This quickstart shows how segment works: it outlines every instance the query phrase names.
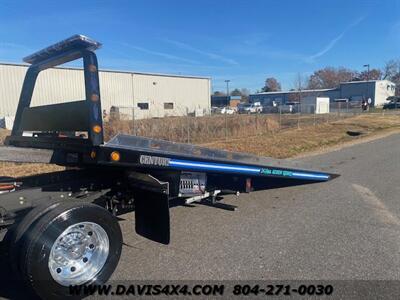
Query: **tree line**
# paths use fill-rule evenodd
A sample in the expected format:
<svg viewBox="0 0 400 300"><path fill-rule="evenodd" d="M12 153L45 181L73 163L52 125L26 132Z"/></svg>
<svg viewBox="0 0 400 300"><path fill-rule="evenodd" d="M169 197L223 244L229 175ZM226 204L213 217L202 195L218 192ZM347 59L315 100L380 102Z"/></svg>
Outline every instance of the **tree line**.
<svg viewBox="0 0 400 300"><path fill-rule="evenodd" d="M239 89L237 88L233 90L229 93L231 97L232 96L241 96L242 100L247 100L249 95L250 95L250 90L246 88ZM221 91L216 91L212 94L215 96L226 96L226 93Z"/></svg>

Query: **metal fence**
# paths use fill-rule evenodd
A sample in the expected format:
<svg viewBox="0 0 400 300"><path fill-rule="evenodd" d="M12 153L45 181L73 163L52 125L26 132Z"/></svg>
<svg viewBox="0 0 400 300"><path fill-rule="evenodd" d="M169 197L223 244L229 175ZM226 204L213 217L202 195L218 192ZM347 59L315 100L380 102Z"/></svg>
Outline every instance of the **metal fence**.
<svg viewBox="0 0 400 300"><path fill-rule="evenodd" d="M123 133L161 139L178 142L193 143L204 143L222 140L228 140L261 135L271 133L278 133L283 130L294 128L298 129L327 124L358 115L365 114L377 114L381 115L390 114L400 114L400 109L396 110L386 110L370 108L367 112L359 107L350 107L346 105L338 105L338 103L332 103L329 108L329 113L315 113L315 107L308 105L299 106L289 111L287 107L278 107L276 112L240 114L236 112L231 114L212 111L203 111L200 116L191 108L181 108L181 112L179 116L169 116L161 118L143 118L139 119L135 118L135 108L126 108L120 107L117 114L110 113L104 116L105 122L105 129L106 139L118 133Z"/></svg>

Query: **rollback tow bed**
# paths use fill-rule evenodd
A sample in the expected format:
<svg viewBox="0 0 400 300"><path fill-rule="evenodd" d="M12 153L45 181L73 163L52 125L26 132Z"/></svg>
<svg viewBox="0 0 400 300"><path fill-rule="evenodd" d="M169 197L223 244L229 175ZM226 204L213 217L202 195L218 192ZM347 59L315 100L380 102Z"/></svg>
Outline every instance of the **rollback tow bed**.
<svg viewBox="0 0 400 300"><path fill-rule="evenodd" d="M64 171L18 178L4 177L0 179L0 229L9 247L9 252L16 271L29 288L43 298L68 296L69 285L95 284L104 283L111 275L118 263L122 245L122 236L116 216L134 210L136 232L145 237L167 245L170 240L170 206L201 201L211 206L225 209L234 210L234 206L222 203L219 195L234 194L256 190L327 181L338 175L304 169L292 162L239 153L210 149L193 145L119 134L104 143L97 58L94 51L102 45L86 36L76 35L24 58L30 65L23 84L12 132L6 139L4 147L0 147L0 161L49 163L69 167ZM83 59L86 98L78 101L31 107L32 94L39 73L49 68L81 58Z"/></svg>

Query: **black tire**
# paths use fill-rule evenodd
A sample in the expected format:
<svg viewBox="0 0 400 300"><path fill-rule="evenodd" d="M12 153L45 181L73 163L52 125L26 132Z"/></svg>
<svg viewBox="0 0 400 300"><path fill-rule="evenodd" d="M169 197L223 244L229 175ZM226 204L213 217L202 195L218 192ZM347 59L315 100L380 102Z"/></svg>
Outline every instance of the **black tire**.
<svg viewBox="0 0 400 300"><path fill-rule="evenodd" d="M61 233L70 226L82 222L90 222L101 226L107 234L109 242L109 252L105 264L96 276L84 283L84 285L99 284L104 284L110 277L118 264L121 253L122 243L122 234L118 223L115 217L106 210L99 206L93 204L73 201L65 203L59 203L53 208L39 218L30 229L26 232L22 242L19 260L19 269L22 276L27 285L39 296L44 299L50 299L71 297L69 286L63 286L53 279L48 266L50 252L53 245Z"/></svg>
<svg viewBox="0 0 400 300"><path fill-rule="evenodd" d="M12 268L15 274L19 277L21 277L20 262L19 264L21 250L23 247L24 239L28 237L27 233L37 222L40 218L56 207L61 203L54 200L53 201L45 202L39 205L34 208L20 221L16 227L11 229L11 235L9 243L10 255L10 260Z"/></svg>

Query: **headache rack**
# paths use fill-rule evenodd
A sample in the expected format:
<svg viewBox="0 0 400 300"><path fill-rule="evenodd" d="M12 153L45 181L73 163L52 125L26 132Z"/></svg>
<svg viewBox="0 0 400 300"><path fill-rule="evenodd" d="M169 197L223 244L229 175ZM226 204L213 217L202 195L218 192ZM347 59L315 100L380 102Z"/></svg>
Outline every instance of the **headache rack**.
<svg viewBox="0 0 400 300"><path fill-rule="evenodd" d="M78 151L86 150L93 146L100 146L103 142L103 129L97 58L94 52L101 44L82 35L75 35L69 38L24 58L24 62L31 63L28 69L24 80L11 135L5 139L5 144L14 146L50 149L74 149ZM86 99L79 101L30 107L32 96L39 73L45 70L81 58L83 59L83 64ZM85 139L82 134L76 135L77 132L85 132ZM24 132L30 132L29 137Z"/></svg>

